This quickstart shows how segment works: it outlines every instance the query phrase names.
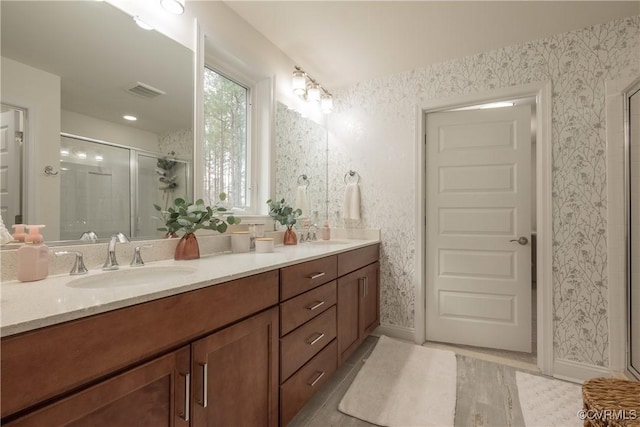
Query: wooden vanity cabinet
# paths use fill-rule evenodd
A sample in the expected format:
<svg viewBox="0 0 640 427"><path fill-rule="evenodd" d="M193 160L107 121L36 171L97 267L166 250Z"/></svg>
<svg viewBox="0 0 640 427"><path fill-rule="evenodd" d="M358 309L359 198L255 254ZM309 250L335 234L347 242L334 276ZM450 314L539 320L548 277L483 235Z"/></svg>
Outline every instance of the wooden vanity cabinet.
<svg viewBox="0 0 640 427"><path fill-rule="evenodd" d="M190 352L188 346L135 368L34 412L3 425L15 427L70 426L112 427L130 425L156 427L189 427L189 390Z"/></svg>
<svg viewBox="0 0 640 427"><path fill-rule="evenodd" d="M379 281L379 266L378 257L373 254L355 253L349 262L353 262L356 257L360 259L359 264L369 264L337 279L338 295L338 353L340 366L351 355L371 332L380 324L379 317L380 308ZM349 252L340 255L348 256Z"/></svg>
<svg viewBox="0 0 640 427"><path fill-rule="evenodd" d="M278 393L278 319L279 271L268 272L85 318L8 337L2 340L1 371L3 425L77 425L112 426L129 425L152 426L207 426L212 413L218 419L229 419L228 425L276 425ZM194 399L201 396L201 365L208 363L208 404L204 413ZM240 420L260 420L259 422L233 423L234 417ZM194 410L193 414L186 413L186 407Z"/></svg>
<svg viewBox="0 0 640 427"><path fill-rule="evenodd" d="M278 426L278 308L274 307L253 317L192 343L193 413L193 426Z"/></svg>

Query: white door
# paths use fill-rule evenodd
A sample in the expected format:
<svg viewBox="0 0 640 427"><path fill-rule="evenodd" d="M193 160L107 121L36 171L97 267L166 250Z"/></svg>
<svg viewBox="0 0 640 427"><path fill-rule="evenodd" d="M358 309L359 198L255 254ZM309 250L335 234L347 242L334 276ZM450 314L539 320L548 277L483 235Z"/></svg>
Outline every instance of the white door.
<svg viewBox="0 0 640 427"><path fill-rule="evenodd" d="M427 315L426 320L427 340L527 352L531 352L531 250L530 185L531 109L529 105L502 108L434 113L426 115L427 141Z"/></svg>
<svg viewBox="0 0 640 427"><path fill-rule="evenodd" d="M16 138L17 121L18 111L12 110L1 113L0 134L0 211L6 227L10 229L15 220L15 216L20 214L21 209L20 204L20 194L21 188L20 183L21 165L19 141Z"/></svg>

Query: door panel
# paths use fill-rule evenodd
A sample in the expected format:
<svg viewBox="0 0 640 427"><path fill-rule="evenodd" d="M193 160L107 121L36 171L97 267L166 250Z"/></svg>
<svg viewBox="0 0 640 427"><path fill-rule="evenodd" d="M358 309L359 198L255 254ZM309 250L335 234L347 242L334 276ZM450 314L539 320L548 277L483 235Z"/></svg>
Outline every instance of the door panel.
<svg viewBox="0 0 640 427"><path fill-rule="evenodd" d="M435 113L427 115L427 340L531 352L531 247L529 242L520 245L516 240L521 237L531 238L530 195L531 151L531 110L529 105L506 108Z"/></svg>

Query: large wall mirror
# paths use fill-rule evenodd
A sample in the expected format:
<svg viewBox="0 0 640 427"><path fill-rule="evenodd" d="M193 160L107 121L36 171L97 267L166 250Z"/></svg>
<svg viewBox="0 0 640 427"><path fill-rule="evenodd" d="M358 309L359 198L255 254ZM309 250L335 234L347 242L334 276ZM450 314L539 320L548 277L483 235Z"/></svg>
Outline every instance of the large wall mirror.
<svg viewBox="0 0 640 427"><path fill-rule="evenodd" d="M194 56L192 51L156 31L143 30L128 15L105 2L73 1L3 1L1 7L2 100L2 217L8 228L21 216L24 223L47 224L44 233L46 241L75 240L91 230L101 239L119 231L136 238L159 237L153 204L165 204L179 196L190 197L193 193L190 174L193 157ZM135 121L125 120L124 115L137 117Z"/></svg>
<svg viewBox="0 0 640 427"><path fill-rule="evenodd" d="M285 198L288 203L303 210L302 217L310 219L311 223L322 227L321 221L327 218L328 187L327 183L328 163L328 136L326 127L289 109L283 104L278 102L276 108L275 131L276 135L275 144L275 197Z"/></svg>

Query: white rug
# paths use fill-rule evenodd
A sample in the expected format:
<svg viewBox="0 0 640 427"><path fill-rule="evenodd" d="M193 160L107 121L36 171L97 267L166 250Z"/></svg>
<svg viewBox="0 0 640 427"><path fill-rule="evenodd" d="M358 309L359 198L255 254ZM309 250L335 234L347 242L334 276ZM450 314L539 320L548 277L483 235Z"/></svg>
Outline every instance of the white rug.
<svg viewBox="0 0 640 427"><path fill-rule="evenodd" d="M581 389L580 385L567 382L528 374L516 371L516 380L520 403L526 427L583 427L583 421L578 417L578 413L583 407Z"/></svg>
<svg viewBox="0 0 640 427"><path fill-rule="evenodd" d="M368 422L383 426L454 426L456 398L456 383L457 369L456 358L454 352L427 348L381 336L373 351L358 374L337 408L342 412Z"/></svg>

